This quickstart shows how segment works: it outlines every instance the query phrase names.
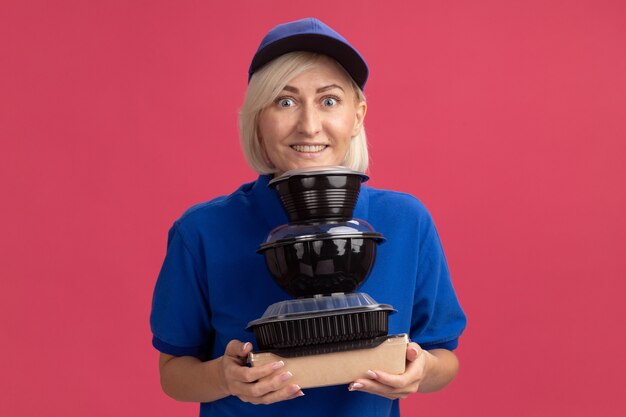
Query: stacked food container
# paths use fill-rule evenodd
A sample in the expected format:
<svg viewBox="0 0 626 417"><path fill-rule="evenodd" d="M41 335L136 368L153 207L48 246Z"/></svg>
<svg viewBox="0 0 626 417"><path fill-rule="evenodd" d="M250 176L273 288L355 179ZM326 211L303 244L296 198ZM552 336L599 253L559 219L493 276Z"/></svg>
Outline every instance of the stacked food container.
<svg viewBox="0 0 626 417"><path fill-rule="evenodd" d="M394 312L393 307L387 304L379 304L366 293L353 293L368 276L374 264L377 245L384 241L384 237L363 220L352 218L362 182L368 179L365 174L342 167L324 167L289 171L271 181L270 186L277 190L290 222L272 230L257 251L264 255L269 270L277 283L287 292L297 298L276 303L268 307L262 317L249 323L247 328L254 332L260 351L249 354L249 362L254 366L279 360L285 361L285 368L294 374L292 381L303 388L347 383L366 376L367 369L376 369L398 374L404 372L406 346L409 340L405 334L388 337L388 316Z"/></svg>

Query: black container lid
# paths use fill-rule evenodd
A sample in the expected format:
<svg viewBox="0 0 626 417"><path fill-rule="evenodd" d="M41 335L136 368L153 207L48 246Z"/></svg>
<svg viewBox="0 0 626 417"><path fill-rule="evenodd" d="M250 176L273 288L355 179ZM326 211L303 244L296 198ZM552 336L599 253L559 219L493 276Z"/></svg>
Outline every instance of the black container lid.
<svg viewBox="0 0 626 417"><path fill-rule="evenodd" d="M397 311L390 305L377 303L372 297L365 293L339 293L328 296L320 296L282 301L271 305L268 307L262 317L248 323L246 329L249 330L256 326L272 322L305 319L323 316L342 315L349 313L356 313L372 311L389 311L391 314Z"/></svg>
<svg viewBox="0 0 626 417"><path fill-rule="evenodd" d="M374 231L373 227L365 221L360 219L351 219L346 221L337 221L325 223L308 223L288 224L282 225L272 230L266 239L267 240L258 247L257 252L262 252L268 248L300 242L346 238L353 238L376 239L379 243L385 240L382 234Z"/></svg>
<svg viewBox="0 0 626 417"><path fill-rule="evenodd" d="M333 175L356 175L360 177L362 182L366 182L369 178L365 173L347 168L342 166L323 166L319 167L312 167L302 168L286 171L281 175L273 179L269 182L269 186L273 186L278 183L285 181L292 177L302 176Z"/></svg>

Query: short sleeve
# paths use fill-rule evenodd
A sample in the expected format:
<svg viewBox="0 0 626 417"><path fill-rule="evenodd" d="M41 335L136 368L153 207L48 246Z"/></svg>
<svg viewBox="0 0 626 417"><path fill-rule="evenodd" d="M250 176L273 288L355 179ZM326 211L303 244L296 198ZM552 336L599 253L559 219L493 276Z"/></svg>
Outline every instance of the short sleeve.
<svg viewBox="0 0 626 417"><path fill-rule="evenodd" d="M426 350L438 348L453 350L458 346L458 339L466 326L466 317L460 305L453 287L444 253L439 237L431 218L424 227L424 236L420 241L418 261L417 283L414 298L411 332L411 338Z"/></svg>
<svg viewBox="0 0 626 417"><path fill-rule="evenodd" d="M185 236L182 226L177 222L169 231L166 256L157 280L153 296L150 324L153 335L153 346L161 352L177 356L191 356L202 357L207 351L212 335L212 329L210 323L210 310L208 304L208 284L199 261L199 252L191 239Z"/></svg>

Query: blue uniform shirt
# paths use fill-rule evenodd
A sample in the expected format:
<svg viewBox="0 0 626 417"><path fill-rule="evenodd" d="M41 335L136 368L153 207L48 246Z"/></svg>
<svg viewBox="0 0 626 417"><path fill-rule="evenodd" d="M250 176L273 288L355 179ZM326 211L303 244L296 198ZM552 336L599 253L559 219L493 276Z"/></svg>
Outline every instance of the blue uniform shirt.
<svg viewBox="0 0 626 417"><path fill-rule="evenodd" d="M166 256L155 287L150 321L153 334L153 344L159 351L176 356L190 355L209 360L222 355L228 342L233 339L254 342L254 336L245 330L247 323L262 316L268 305L291 298L275 283L265 264L264 257L255 251L272 229L287 222L287 217L274 190L267 187L271 176L260 176L257 181L242 186L232 194L193 206L175 222L169 233ZM387 239L378 247L376 260L371 274L357 291L367 293L380 303L391 304L398 312L389 316L389 334L408 333L410 338L425 349L443 348L453 350L467 322L453 289L441 244L431 217L423 205L411 195L362 186L353 217L365 220ZM361 392L349 392L346 385L305 390L306 396L266 406L253 406L232 396L210 403L202 403L200 416L291 416L305 417L334 416L399 416L399 402Z"/></svg>

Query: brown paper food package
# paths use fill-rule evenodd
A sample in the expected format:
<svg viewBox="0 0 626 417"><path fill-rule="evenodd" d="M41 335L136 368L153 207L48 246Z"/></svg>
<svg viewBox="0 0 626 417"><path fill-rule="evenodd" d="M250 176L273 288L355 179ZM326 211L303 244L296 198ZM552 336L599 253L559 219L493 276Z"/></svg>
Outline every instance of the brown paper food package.
<svg viewBox="0 0 626 417"><path fill-rule="evenodd" d="M308 388L344 384L348 384L359 378L367 378L367 370L380 370L394 374L400 374L405 371L406 357L406 349L409 337L405 334L390 336L378 347L289 358L285 358L269 352L249 353L248 362L253 366L260 366L265 364L282 360L286 364L279 372L290 371L293 375L290 383L296 384L303 388Z"/></svg>

